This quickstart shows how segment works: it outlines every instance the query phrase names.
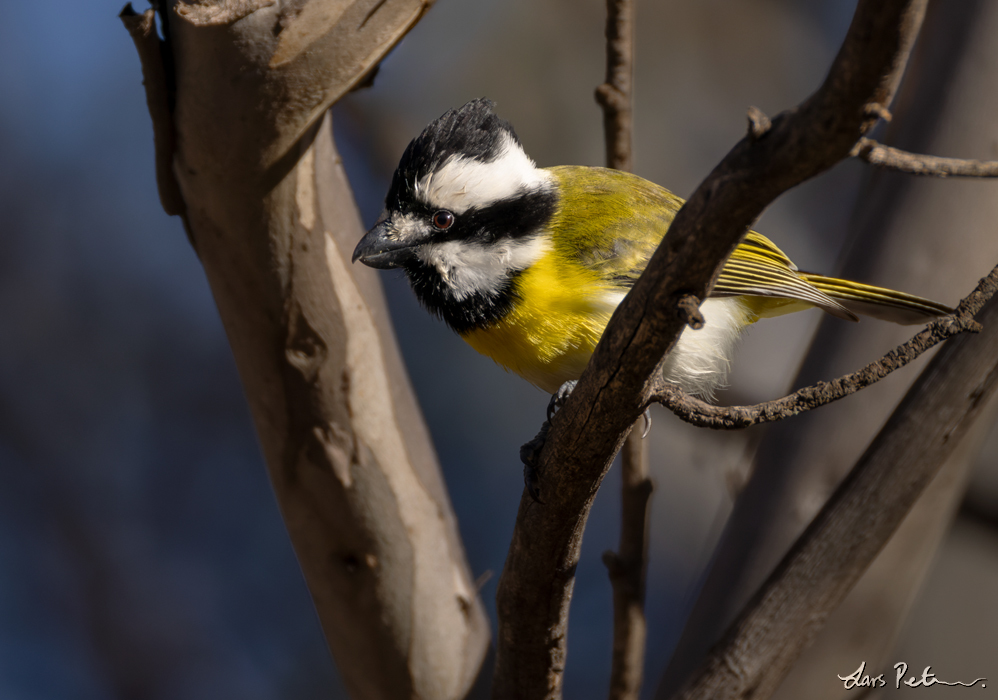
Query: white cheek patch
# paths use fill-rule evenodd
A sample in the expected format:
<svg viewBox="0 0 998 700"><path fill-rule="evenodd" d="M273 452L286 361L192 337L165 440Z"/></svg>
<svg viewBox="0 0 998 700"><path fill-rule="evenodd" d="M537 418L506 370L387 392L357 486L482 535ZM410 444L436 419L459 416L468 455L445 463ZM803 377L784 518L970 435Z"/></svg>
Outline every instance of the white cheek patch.
<svg viewBox="0 0 998 700"><path fill-rule="evenodd" d="M494 293L512 272L527 268L539 259L549 247L549 243L538 235L523 240L494 243L487 246L463 241L450 241L423 245L416 254L424 263L436 269L456 301L461 301L477 293Z"/></svg>
<svg viewBox="0 0 998 700"><path fill-rule="evenodd" d="M499 150L499 156L493 161L486 163L471 158L453 156L438 170L417 180L414 188L416 197L428 206L448 210L460 215L472 207L484 207L497 201L515 196L523 191L535 190L551 183L551 174L539 169L510 135L504 132Z"/></svg>

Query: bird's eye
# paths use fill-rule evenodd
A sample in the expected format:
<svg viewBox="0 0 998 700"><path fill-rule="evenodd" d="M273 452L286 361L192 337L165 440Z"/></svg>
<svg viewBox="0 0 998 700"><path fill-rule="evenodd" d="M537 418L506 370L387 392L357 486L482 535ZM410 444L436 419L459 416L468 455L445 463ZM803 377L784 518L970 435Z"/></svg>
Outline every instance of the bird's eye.
<svg viewBox="0 0 998 700"><path fill-rule="evenodd" d="M440 210L433 214L432 221L433 226L440 230L445 230L451 227L455 220L455 216L450 211Z"/></svg>

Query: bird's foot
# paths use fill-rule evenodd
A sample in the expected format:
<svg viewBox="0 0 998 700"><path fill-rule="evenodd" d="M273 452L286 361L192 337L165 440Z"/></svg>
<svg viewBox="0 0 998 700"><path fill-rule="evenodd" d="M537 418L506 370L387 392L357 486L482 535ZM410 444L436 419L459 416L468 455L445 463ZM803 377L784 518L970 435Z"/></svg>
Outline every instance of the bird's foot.
<svg viewBox="0 0 998 700"><path fill-rule="evenodd" d="M577 380L568 380L552 396L547 409L547 417L537 435L531 440L523 445L520 450L520 457L524 467L524 481L527 491L536 502L541 503L540 496L540 475L538 467L540 455L550 429L551 421L555 414L565 403L577 384Z"/></svg>
<svg viewBox="0 0 998 700"><path fill-rule="evenodd" d="M547 410L547 420L550 421L558 410L563 406L573 391L577 384L577 380L568 380L560 386L558 390L551 397Z"/></svg>

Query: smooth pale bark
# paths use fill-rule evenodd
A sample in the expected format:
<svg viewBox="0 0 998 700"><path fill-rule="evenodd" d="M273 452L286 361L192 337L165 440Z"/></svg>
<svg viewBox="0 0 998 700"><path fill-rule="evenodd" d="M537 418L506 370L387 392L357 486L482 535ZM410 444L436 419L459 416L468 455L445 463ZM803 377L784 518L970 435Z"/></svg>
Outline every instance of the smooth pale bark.
<svg viewBox="0 0 998 700"><path fill-rule="evenodd" d="M349 692L356 698L462 698L477 676L489 642L487 619L471 578L433 450L396 347L374 271L350 265L351 249L364 230L333 143L327 107L366 74L422 14L428 3L411 0L340 2L329 0L276 4L269 0L196 4L170 3L166 51L176 86L170 129L175 136L175 151L166 153L180 194L185 223L206 272L237 363L280 507L327 639Z"/></svg>
<svg viewBox="0 0 998 700"><path fill-rule="evenodd" d="M887 417L917 370L910 368L842 402L777 425L763 438L755 470L730 519L703 589L661 685L658 697L667 698L713 644L811 519ZM938 180L874 171L866 184L854 222L852 252L842 272L844 276L902 289L953 304L998 260L998 239L992 233L998 212L998 185L992 181ZM998 121L998 99L990 87L998 73L998 49L991 40L998 28L998 8L983 2L954 4L932 3L896 106L886 141L911 151L967 158L994 158L992 138ZM785 682L778 696L832 698L847 692L835 676L853 671L865 659L873 668L890 650L892 641L959 498L980 437L972 435L947 464L889 544ZM910 336L911 329L871 322L853 325L826 319L795 387L854 370Z"/></svg>

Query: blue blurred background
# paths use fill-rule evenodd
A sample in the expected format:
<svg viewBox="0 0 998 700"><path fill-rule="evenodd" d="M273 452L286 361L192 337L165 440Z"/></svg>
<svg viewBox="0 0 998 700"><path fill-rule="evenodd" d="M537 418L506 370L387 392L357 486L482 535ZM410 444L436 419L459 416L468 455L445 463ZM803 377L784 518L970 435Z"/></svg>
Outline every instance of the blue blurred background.
<svg viewBox="0 0 998 700"><path fill-rule="evenodd" d="M183 698L327 698L343 695L273 499L228 346L201 269L178 220L162 213L154 180L152 137L136 52L117 17L122 0L6 2L0 30L0 562L0 698ZM373 88L347 97L333 112L339 143L365 222L374 223L395 162L409 139L442 111L483 95L493 98L539 164L602 164L602 120L591 93L603 76L603 0L441 0L385 62ZM745 131L745 108L752 103L771 114L797 103L817 87L849 23L854 1L710 0L696 2L639 3L635 171L686 196ZM401 277L384 275L400 343L439 452L475 577L493 571L482 592L490 613L522 486L516 451L541 422L547 397L474 353L418 307ZM753 435L703 435L659 411L651 437L656 485L649 592L649 691L654 689L721 524L730 510L729 483ZM588 530L572 613L565 696L588 699L606 694L610 654L610 588L598 554L617 543L618 483L615 471L600 495ZM862 167L850 162L779 201L759 225L806 269L833 269ZM770 322L770 333L750 335L742 349L726 403L772 398L789 382L817 314Z"/></svg>

